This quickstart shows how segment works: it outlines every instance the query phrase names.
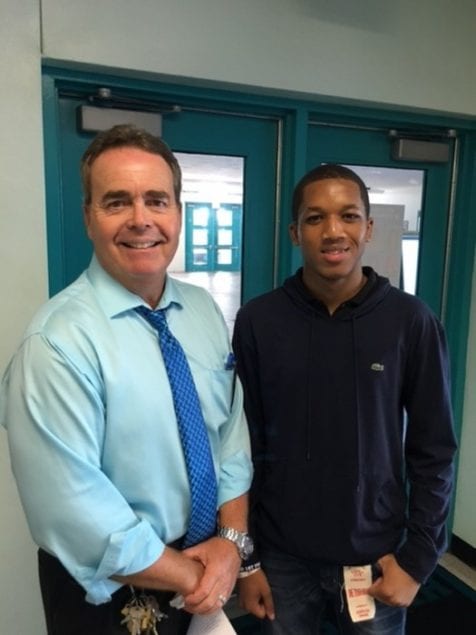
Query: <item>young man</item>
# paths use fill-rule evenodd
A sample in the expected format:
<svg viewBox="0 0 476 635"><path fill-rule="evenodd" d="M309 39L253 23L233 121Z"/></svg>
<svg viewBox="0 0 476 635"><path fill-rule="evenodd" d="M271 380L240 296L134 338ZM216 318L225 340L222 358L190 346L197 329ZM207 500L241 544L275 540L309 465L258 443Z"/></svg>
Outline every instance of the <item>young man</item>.
<svg viewBox="0 0 476 635"><path fill-rule="evenodd" d="M261 563L247 562L240 581L241 601L248 611L265 619L265 632L277 635L317 635L325 608L333 608L341 634L404 635L405 609L433 570L445 545L445 525L452 488L454 444L446 345L441 323L418 298L405 294L361 262L366 243L373 237L367 188L356 173L340 165L323 165L306 174L295 188L290 236L302 252L303 267L280 288L249 302L238 313L233 341L238 372L243 384L255 471L252 488L250 520ZM361 598L362 590L375 600L375 616L369 596L356 610L348 597ZM344 567L354 566L346 575L363 577L344 586Z"/></svg>
<svg viewBox="0 0 476 635"><path fill-rule="evenodd" d="M7 428L13 468L33 538L39 546L40 579L49 635L115 635L148 631L147 610L169 613L157 626L161 635L185 633L192 613L213 613L226 602L235 584L247 521L247 493L251 480L248 432L243 414L241 388L227 362L230 352L227 330L217 306L205 290L173 280L165 272L177 248L182 220L180 200L181 174L175 157L160 139L126 124L100 134L87 149L82 161L85 223L95 252L90 266L74 283L49 301L35 316L2 381L0 422ZM201 540L187 538L185 551L182 537L187 536L195 503L192 492L199 482L212 483L196 508L209 507L207 522L199 520ZM186 611L172 609L168 603L176 593L182 595ZM192 473L187 458L199 453L202 460ZM185 431L193 409L194 433ZM129 585L146 590L147 601L140 590L131 593ZM190 398L184 411L182 395ZM198 446L198 429L204 445ZM217 516L221 537L216 536Z"/></svg>

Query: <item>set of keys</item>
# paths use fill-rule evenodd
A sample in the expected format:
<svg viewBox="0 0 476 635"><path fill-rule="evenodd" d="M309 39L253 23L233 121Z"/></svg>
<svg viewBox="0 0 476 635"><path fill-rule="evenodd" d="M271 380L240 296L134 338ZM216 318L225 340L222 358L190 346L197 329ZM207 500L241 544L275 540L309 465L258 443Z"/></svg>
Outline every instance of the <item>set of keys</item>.
<svg viewBox="0 0 476 635"><path fill-rule="evenodd" d="M156 624L168 616L162 612L156 599L153 595L147 595L144 593L137 595L131 587L132 597L121 611L125 618L120 623L125 625L131 635L158 635Z"/></svg>

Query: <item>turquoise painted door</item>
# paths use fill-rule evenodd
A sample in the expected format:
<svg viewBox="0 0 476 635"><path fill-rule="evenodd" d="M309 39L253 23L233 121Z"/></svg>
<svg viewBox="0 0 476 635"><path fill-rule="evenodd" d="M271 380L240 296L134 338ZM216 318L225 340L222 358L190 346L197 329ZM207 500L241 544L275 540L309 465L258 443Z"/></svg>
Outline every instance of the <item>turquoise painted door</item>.
<svg viewBox="0 0 476 635"><path fill-rule="evenodd" d="M240 241L235 239L232 246L234 254L229 264L228 245L219 245L221 229L222 241L227 239L228 226L216 224L217 236L215 267L231 270L241 267L241 298L243 302L272 288L274 277L274 249L278 127L278 120L264 117L254 117L201 110L184 110L163 116L162 137L175 152L243 157L244 163L243 232ZM79 164L81 156L94 135L77 130L77 108L87 103L87 93L93 91L96 85L90 87L67 82L67 90L63 90L61 82L46 74L43 79L44 99L46 180L47 188L49 270L50 294L54 294L75 279L88 265L92 251L83 226ZM230 208L223 204L223 217L229 215ZM236 219L231 230L236 231L238 227ZM238 223L241 229L241 213Z"/></svg>
<svg viewBox="0 0 476 635"><path fill-rule="evenodd" d="M204 271L208 272L225 271L240 272L241 266L242 206L237 204L221 204L217 209L210 203L186 203L185 208L186 236L186 271Z"/></svg>
<svg viewBox="0 0 476 635"><path fill-rule="evenodd" d="M416 294L427 302L437 314L441 312L446 263L446 244L449 225L449 214L451 185L453 142L448 138L450 149L448 161L440 163L426 161L404 161L392 159L391 148L392 139L386 129L366 129L316 123L311 123L308 128L307 159L307 170L322 163L334 162L357 168L388 169L402 171L410 171L413 176L422 175L422 195L421 206L415 222L418 226L418 249L416 279ZM407 248L412 249L416 232L409 231L407 235ZM406 234L403 227L402 234Z"/></svg>

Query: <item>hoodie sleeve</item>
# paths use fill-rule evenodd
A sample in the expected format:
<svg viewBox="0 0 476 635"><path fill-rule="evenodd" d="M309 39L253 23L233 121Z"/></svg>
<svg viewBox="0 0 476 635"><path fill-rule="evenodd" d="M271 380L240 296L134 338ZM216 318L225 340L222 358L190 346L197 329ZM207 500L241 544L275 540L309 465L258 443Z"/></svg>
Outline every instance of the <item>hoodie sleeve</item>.
<svg viewBox="0 0 476 635"><path fill-rule="evenodd" d="M411 340L403 396L408 419L405 446L406 473L409 486L408 515L406 538L396 555L399 565L419 582L425 582L436 566L438 559L446 547L446 521L448 516L452 492L454 471L453 460L456 448L451 405L449 367L446 338L440 322L428 311L416 314L411 330Z"/></svg>

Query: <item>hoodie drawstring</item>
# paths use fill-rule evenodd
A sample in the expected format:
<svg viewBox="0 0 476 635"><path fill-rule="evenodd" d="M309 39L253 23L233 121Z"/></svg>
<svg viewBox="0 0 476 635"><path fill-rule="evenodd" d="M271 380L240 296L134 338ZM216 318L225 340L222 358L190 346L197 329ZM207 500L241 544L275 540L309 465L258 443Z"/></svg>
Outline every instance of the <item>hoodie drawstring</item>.
<svg viewBox="0 0 476 635"><path fill-rule="evenodd" d="M354 424L356 427L356 451L357 455L356 460L356 488L358 492L360 489L360 480L361 476L360 472L361 460L361 432L360 409L359 371L358 364L358 356L355 317L353 314L351 318L352 338L353 368L354 372L354 387L355 413Z"/></svg>

